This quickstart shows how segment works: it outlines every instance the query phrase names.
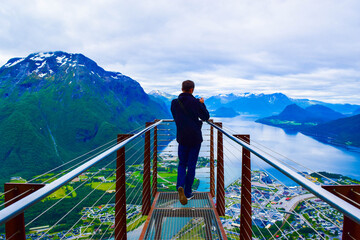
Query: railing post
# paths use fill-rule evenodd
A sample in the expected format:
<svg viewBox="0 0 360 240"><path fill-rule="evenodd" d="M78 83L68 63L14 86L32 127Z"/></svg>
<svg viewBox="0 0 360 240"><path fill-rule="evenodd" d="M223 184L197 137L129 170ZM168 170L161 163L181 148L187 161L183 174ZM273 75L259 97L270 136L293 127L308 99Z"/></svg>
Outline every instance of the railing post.
<svg viewBox="0 0 360 240"><path fill-rule="evenodd" d="M149 211L150 211L151 199L151 189L150 182L151 178L150 165L150 156L151 152L150 145L151 138L150 137L150 131L147 131L145 134L144 156L143 179L143 184L142 205L142 215L148 215ZM146 122L146 127L150 126L153 122Z"/></svg>
<svg viewBox="0 0 360 240"><path fill-rule="evenodd" d="M45 186L45 184L21 183L4 183L5 201L5 208L25 197L39 189ZM22 213L5 223L5 227L6 239L25 240L26 238L25 226L24 213Z"/></svg>
<svg viewBox="0 0 360 240"><path fill-rule="evenodd" d="M251 192L251 168L250 151L243 147L242 150L242 165L241 196L241 200L240 223L240 240L252 240L252 220L251 216L252 212L252 208L251 203L252 203ZM234 135L234 137L238 138L250 145L250 135Z"/></svg>
<svg viewBox="0 0 360 240"><path fill-rule="evenodd" d="M216 200L216 206L219 216L225 216L225 199L224 178L224 169L223 148L223 135L221 131L218 131L217 140L217 179ZM219 122L215 123L218 127L222 128L222 124L223 123Z"/></svg>
<svg viewBox="0 0 360 240"><path fill-rule="evenodd" d="M360 204L360 197L358 193L360 192L360 185L322 185L322 187L335 195L340 198L356 207L359 207L354 203L356 203ZM360 225L353 221L351 219L344 215L342 240L346 240L355 239L360 239Z"/></svg>
<svg viewBox="0 0 360 240"><path fill-rule="evenodd" d="M116 171L116 182L115 205L115 231L114 229L115 240L123 239L125 240L127 239L126 218L126 168L125 147L121 147L117 152ZM117 143L120 143L132 136L132 134L118 134Z"/></svg>
<svg viewBox="0 0 360 240"><path fill-rule="evenodd" d="M157 192L157 153L158 155L157 148L157 126L155 126L153 132L153 166L153 170L152 187L152 196L155 197ZM160 120L158 120L153 121L156 122Z"/></svg>
<svg viewBox="0 0 360 240"><path fill-rule="evenodd" d="M215 197L215 181L214 164L214 130L213 126L210 125L210 193L212 197ZM213 120L210 120L208 121L213 123Z"/></svg>

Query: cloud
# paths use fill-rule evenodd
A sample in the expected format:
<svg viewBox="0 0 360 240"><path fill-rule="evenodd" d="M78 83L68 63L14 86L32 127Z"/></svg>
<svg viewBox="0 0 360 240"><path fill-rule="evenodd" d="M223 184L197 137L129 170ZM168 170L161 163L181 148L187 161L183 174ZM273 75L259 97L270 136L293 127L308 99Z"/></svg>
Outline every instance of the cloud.
<svg viewBox="0 0 360 240"><path fill-rule="evenodd" d="M181 81L190 78L196 80L199 93L207 95L214 92L275 92L282 91L294 97L307 97L321 100L360 103L358 95L359 90L360 48L360 2L356 0L317 0L282 0L262 1L240 0L227 1L203 0L199 1L181 0L168 1L162 0L146 1L90 0L86 1L54 0L28 0L16 1L4 0L0 12L0 65L4 64L9 57L25 56L32 52L61 50L71 52L80 52L91 58L107 70L119 71L139 81L147 91L158 88L171 92L178 91Z"/></svg>

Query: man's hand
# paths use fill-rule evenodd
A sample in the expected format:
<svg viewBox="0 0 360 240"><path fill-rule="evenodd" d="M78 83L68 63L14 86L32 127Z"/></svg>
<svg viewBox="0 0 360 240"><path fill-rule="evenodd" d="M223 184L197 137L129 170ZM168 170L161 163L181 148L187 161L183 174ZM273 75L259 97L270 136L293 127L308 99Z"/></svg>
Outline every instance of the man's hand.
<svg viewBox="0 0 360 240"><path fill-rule="evenodd" d="M204 98L201 98L199 99L200 103L204 103Z"/></svg>

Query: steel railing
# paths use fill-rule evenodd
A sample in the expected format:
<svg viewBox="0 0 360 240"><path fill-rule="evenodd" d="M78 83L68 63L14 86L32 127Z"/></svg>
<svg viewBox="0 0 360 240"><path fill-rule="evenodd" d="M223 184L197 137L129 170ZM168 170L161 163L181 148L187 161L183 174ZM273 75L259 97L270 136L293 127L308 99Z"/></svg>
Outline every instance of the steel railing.
<svg viewBox="0 0 360 240"><path fill-rule="evenodd" d="M22 213L31 206L40 201L62 187L81 174L93 166L101 161L109 155L115 152L129 143L162 123L175 121L171 119L163 119L154 123L127 139L95 157L63 176L51 183L47 184L42 188L0 211L0 225L5 223L11 219ZM274 157L266 153L261 152L253 146L241 140L226 130L210 121L206 121L210 126L216 129L237 144L248 150L255 155L288 177L313 194L329 204L342 213L360 225L360 210L349 203L336 196L320 186L310 181L297 172L291 169Z"/></svg>
<svg viewBox="0 0 360 240"><path fill-rule="evenodd" d="M126 140L118 144L111 148L88 161L70 172L51 183L47 184L42 188L18 201L14 203L0 211L0 225L5 223L11 219L22 213L27 209L36 203L40 201L62 187L81 174L111 154L115 152L126 145L163 122L164 121L160 120L147 127Z"/></svg>
<svg viewBox="0 0 360 240"><path fill-rule="evenodd" d="M345 201L307 179L298 173L292 170L280 162L272 156L261 153L256 149L249 144L235 137L231 134L225 130L219 127L211 122L207 121L207 123L221 132L234 142L240 145L282 173L306 189L310 192L329 204L342 213L360 225L360 209L357 208Z"/></svg>

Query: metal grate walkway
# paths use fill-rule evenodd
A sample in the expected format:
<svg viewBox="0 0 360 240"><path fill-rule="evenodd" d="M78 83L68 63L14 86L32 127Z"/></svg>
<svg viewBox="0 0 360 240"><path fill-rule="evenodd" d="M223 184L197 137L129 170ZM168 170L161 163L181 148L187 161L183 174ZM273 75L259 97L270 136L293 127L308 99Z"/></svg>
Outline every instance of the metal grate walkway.
<svg viewBox="0 0 360 240"><path fill-rule="evenodd" d="M157 193L151 210L143 230L140 239L162 239L166 240L173 239L227 239L224 233L224 230L217 215L215 208L209 193L195 193L193 198L185 206L180 204L177 193Z"/></svg>

